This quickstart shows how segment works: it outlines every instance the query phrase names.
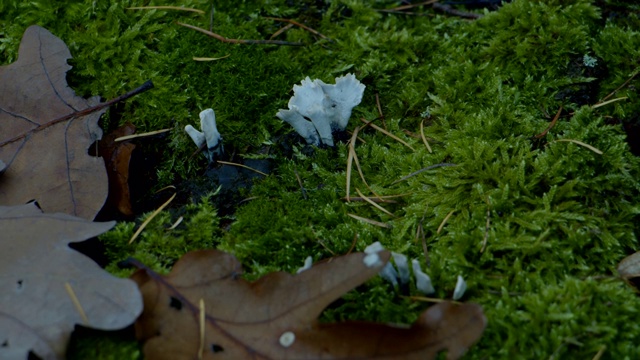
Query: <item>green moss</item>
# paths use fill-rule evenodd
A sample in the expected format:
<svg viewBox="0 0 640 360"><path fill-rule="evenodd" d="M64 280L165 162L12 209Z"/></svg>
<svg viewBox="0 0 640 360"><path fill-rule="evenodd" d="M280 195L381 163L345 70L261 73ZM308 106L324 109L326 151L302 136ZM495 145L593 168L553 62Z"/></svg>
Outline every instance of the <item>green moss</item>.
<svg viewBox="0 0 640 360"><path fill-rule="evenodd" d="M375 241L427 264L417 230L422 226L429 255L428 271L441 298L450 297L459 273L470 284L465 300L481 303L490 322L484 336L466 358L591 358L605 345L605 358L637 358L640 329L635 324L640 301L623 282L615 278L616 263L638 247L640 203L640 164L625 142L624 126L639 121L640 103L633 87L624 87L613 96L629 98L595 109L588 107L606 96L639 70L640 48L635 5L612 1L514 1L474 22L434 13L418 17L385 14L374 10L370 2L352 1L316 2L263 1L217 2L213 30L229 38L266 39L283 25L263 16L295 18L333 39L320 40L304 30L291 29L280 38L309 44L302 47L225 44L175 24L176 20L208 29L209 16L181 12L125 10L138 2L5 2L0 5L3 19L0 63L14 62L23 30L34 22L46 27L68 44L74 57L69 81L79 94L112 98L152 78L156 88L109 112L108 125L133 121L140 132L174 128L167 142L157 141L157 149L165 149L154 189L200 178L207 163L201 158L189 158L194 149L182 127L197 122L198 111L213 106L226 147L247 158L270 158L275 167L271 174L241 194L247 198L233 214L220 218L210 196L160 213L131 246L126 243L147 214L133 223L121 223L100 238L108 248L109 270L124 277L130 273L115 264L131 255L163 273L188 250L217 247L235 254L245 266L249 280L277 270L295 271L310 254L316 261L349 251L355 238L356 251ZM379 94L386 128L413 146L413 150L371 128L361 130L356 152L368 183L377 194L402 196L382 205L396 216L389 216L363 202L344 202L348 146L309 151L300 143L287 152L284 138L292 130L274 116L278 109L285 108L293 86L307 75L327 81L351 71L368 86L362 102L354 111L348 131L378 116L375 94ZM354 319L410 323L427 305L407 300L380 279L373 279L334 304L323 314L322 321ZM546 136L536 140L561 105L566 111ZM457 165L431 169L399 182L394 181L423 168L443 162ZM354 169L350 187L371 194ZM349 217L349 213L391 225L388 230ZM209 10L209 1L181 1L175 4ZM228 58L212 62L194 62L192 56L219 57L229 54ZM427 151L420 138L420 122L434 152ZM601 150L600 155L576 143L557 140L577 140ZM99 336L86 340L90 347L103 348ZM104 350L90 357L107 359L112 351ZM585 54L597 61L593 67L583 64ZM173 230L166 230L182 215L185 221ZM378 1L376 7L393 7L393 1ZM124 348L105 337L104 346ZM436 231L450 212L454 212L440 231ZM122 350L135 358L139 349Z"/></svg>

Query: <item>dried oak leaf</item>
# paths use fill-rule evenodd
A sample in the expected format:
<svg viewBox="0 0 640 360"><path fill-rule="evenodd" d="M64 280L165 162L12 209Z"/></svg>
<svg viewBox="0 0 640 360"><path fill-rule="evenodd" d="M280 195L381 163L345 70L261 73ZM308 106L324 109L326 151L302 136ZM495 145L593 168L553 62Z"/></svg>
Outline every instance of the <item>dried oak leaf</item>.
<svg viewBox="0 0 640 360"><path fill-rule="evenodd" d="M127 123L104 136L104 137L99 143L99 153L104 159L109 180L109 193L107 203L110 207L117 210L125 216L132 216L133 212L130 198L129 181L129 166L132 153L136 145L128 141L122 141L116 142L115 139L120 137L134 134L136 129L133 124Z"/></svg>
<svg viewBox="0 0 640 360"><path fill-rule="evenodd" d="M335 359L357 358L376 359L434 359L437 353L446 349L448 359L457 359L479 338L487 324L480 305L445 302L429 307L409 329L384 324L360 322L318 323L317 318L325 307L345 293L379 272L389 257L388 251L379 252L381 262L372 266L364 265L365 254L357 253L331 259L296 275L280 272L272 273L251 284L240 277L241 266L234 256L215 250L202 250L187 254L178 261L169 275L162 277L136 262L140 269L131 277L139 284L144 300L144 312L136 323L136 335L145 341L144 352L147 359Z"/></svg>
<svg viewBox="0 0 640 360"><path fill-rule="evenodd" d="M42 359L62 359L74 324L81 324L93 328L107 330L120 329L133 323L142 310L142 299L136 284L130 280L117 278L104 271L93 261L69 247L68 242L81 241L105 232L113 226L114 222L100 223L92 222L65 214L44 214L32 203L24 205L9 207L0 206L0 228L3 232L0 241L0 359L26 359L31 353Z"/></svg>
<svg viewBox="0 0 640 360"><path fill-rule="evenodd" d="M87 219L93 219L104 203L109 188L103 161L88 154L89 146L102 137L102 132L97 123L104 109L82 116L68 116L98 104L98 97L87 99L79 97L67 86L65 74L72 67L66 63L72 57L64 42L42 27L32 26L25 31L20 45L18 61L0 68L0 157L7 165L7 169L0 179L0 204L7 205L23 204L36 198L45 212L62 212Z"/></svg>

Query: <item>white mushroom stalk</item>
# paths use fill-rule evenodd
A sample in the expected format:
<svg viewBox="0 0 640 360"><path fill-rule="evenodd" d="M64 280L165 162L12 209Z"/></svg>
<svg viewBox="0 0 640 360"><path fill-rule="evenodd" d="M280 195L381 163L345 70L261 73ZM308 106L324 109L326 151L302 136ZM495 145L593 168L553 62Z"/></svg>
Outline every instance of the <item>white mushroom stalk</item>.
<svg viewBox="0 0 640 360"><path fill-rule="evenodd" d="M305 139L308 144L318 146L322 144L329 146L334 146L332 131L344 131L351 116L352 109L361 102L365 87L352 73L336 78L336 84L327 84L318 79L312 80L308 77L301 81L301 85L293 85L294 95L288 103L289 110L280 109L276 116L289 124Z"/></svg>
<svg viewBox="0 0 640 360"><path fill-rule="evenodd" d="M214 161L216 158L221 156L223 152L222 138L216 127L215 113L214 113L213 109L206 109L199 113L201 128L202 132L197 130L191 125L186 125L185 130L191 138L198 148L202 148L206 142L206 148L204 153L210 162Z"/></svg>

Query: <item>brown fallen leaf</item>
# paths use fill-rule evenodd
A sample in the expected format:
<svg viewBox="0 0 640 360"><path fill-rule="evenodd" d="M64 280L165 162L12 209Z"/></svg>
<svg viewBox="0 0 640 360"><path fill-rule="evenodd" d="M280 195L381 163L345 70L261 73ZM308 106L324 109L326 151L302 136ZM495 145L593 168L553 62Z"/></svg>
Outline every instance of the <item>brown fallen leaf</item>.
<svg viewBox="0 0 640 360"><path fill-rule="evenodd" d="M109 194L107 200L107 204L121 213L126 216L132 216L133 212L130 197L129 186L128 182L129 178L129 165L132 152L136 147L133 143L126 141L115 142L115 138L135 134L135 125L128 123L107 134L99 143L99 154L103 157L106 167L109 183Z"/></svg>
<svg viewBox="0 0 640 360"><path fill-rule="evenodd" d="M45 29L34 25L26 30L20 45L18 61L0 68L0 159L7 163L7 168L0 180L0 205L19 205L36 198L46 212L62 212L92 220L105 202L108 187L105 168L101 159L87 155L88 147L102 137L102 132L97 123L104 109L85 115L57 121L65 116L87 109L99 103L98 96L87 99L78 96L67 86L65 74L72 67L66 63L72 57L65 43Z"/></svg>
<svg viewBox="0 0 640 360"><path fill-rule="evenodd" d="M640 252L637 252L624 258L619 264L617 269L621 277L626 278L631 278L640 276Z"/></svg>
<svg viewBox="0 0 640 360"><path fill-rule="evenodd" d="M66 346L75 324L81 324L96 329L111 330L123 328L134 322L142 310L142 300L137 287L131 280L116 278L100 268L95 262L69 247L67 243L81 241L102 233L113 227L114 222L100 223L92 222L65 214L44 214L33 203L11 207L0 206L0 228L2 232L0 239L0 316L0 359L27 359L30 352L42 359L64 359Z"/></svg>
<svg viewBox="0 0 640 360"><path fill-rule="evenodd" d="M444 302L430 307L408 328L365 322L319 323L316 319L327 305L377 273L390 257L387 251L379 252L380 261L371 267L364 264L365 254L355 253L331 259L296 275L280 272L270 274L251 284L241 278L241 264L231 255L215 250L202 250L186 254L178 261L169 275L160 276L134 260L130 261L140 268L132 277L139 285L145 302L144 312L136 323L136 335L145 341L144 352L147 359L352 359L434 359L439 351L448 350L447 359L456 359L479 339L486 325L486 319L479 305Z"/></svg>

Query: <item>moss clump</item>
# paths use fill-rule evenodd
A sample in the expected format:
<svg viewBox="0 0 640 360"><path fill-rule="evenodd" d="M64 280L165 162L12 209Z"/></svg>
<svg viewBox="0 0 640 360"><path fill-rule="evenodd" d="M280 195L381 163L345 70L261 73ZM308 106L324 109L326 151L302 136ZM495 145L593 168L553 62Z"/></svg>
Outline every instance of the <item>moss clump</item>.
<svg viewBox="0 0 640 360"><path fill-rule="evenodd" d="M77 92L111 98L151 78L157 88L110 112L109 122L133 121L140 131L175 128L158 169L159 180L155 187L192 181L205 171L203 158L188 159L194 149L181 127L196 120L200 109L214 107L225 143L240 158L269 158L274 167L270 176L256 181L235 213L219 218L210 198L162 212L132 246L125 245L136 226L124 222L102 237L112 262L108 270L125 275L114 263L132 255L163 272L186 251L214 246L232 252L243 262L251 279L275 270L294 271L309 254L316 260L347 252L354 241L357 251L374 241L426 263L418 230L422 227L429 256L428 272L440 297L450 297L458 273L470 284L464 299L482 304L490 322L484 336L466 358L589 358L605 347L605 358L637 358L640 329L635 323L640 301L615 275L616 263L638 247L640 203L639 162L626 145L624 129L639 122L638 79L614 94L628 99L597 108L590 107L639 71L640 37L632 24L638 24L637 6L614 1L514 1L474 22L421 10L431 16L417 17L379 13L367 2L266 1L217 3L213 30L230 38L264 39L282 26L263 16L296 18L334 40L319 40L301 29L291 29L281 37L310 44L303 47L287 47L225 44L174 24L176 20L208 28L209 17L178 12L125 10L137 2L97 4L87 1L68 6L53 2L6 2L0 5L4 20L1 62L14 61L23 29L37 21L68 43L75 60L70 80ZM385 119L376 123L409 143L413 150L369 127L362 130L356 149L364 175L373 191L382 195L399 195L394 202L381 204L395 215L386 215L363 202L344 202L348 147L341 143L334 149L312 149L284 140L290 129L273 115L287 104L293 85L308 75L328 82L350 71L368 86L362 102L354 111L349 130L359 126L359 117L371 120L378 116L375 94L379 94ZM411 322L425 306L402 298L380 279L374 279L331 306L322 320L363 319L396 322ZM537 138L561 105L565 109L556 125L542 139ZM457 165L432 169L398 182L394 181L423 168L443 162ZM349 213L387 224L392 228L377 227L349 217ZM207 1L181 1L179 5L209 10ZM227 59L205 63L191 61L193 56L219 57L229 54ZM354 170L351 186L371 194ZM422 121L433 152L423 147L419 129ZM182 214L185 223L171 231L165 230ZM382 1L376 7L392 7L394 3ZM601 151L602 155L579 144L587 144Z"/></svg>

